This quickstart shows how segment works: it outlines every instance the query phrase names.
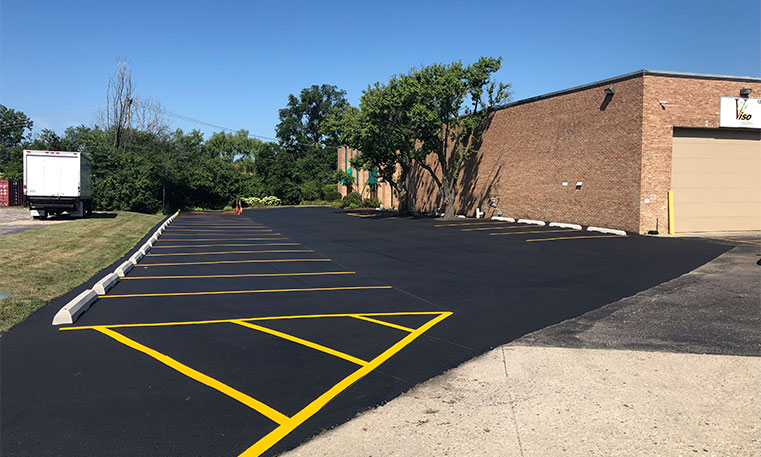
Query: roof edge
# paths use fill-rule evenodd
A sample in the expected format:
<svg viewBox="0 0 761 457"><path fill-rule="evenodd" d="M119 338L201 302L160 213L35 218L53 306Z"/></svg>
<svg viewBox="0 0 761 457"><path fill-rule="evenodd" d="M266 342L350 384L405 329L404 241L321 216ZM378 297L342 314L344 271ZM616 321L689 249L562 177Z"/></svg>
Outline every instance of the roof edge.
<svg viewBox="0 0 761 457"><path fill-rule="evenodd" d="M659 76L679 78L722 80L741 82L761 83L761 77L724 75L681 72L654 70L643 69L637 71L569 88L551 92L528 98L500 105L494 107L495 111L511 107L534 102L541 100L572 93L644 76Z"/></svg>

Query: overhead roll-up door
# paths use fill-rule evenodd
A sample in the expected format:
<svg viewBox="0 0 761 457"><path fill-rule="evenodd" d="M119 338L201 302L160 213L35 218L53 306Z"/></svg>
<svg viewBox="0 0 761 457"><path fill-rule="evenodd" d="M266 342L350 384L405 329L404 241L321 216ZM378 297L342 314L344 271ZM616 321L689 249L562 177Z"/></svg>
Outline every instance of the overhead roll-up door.
<svg viewBox="0 0 761 457"><path fill-rule="evenodd" d="M738 130L674 128L672 158L672 183L675 232L725 231L738 230L761 230L761 130Z"/></svg>

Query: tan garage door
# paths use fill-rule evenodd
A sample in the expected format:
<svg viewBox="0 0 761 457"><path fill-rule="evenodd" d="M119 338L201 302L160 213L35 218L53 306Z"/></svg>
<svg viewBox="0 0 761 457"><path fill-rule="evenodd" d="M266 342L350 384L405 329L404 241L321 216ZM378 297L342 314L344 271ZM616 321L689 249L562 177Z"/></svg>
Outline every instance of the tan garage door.
<svg viewBox="0 0 761 457"><path fill-rule="evenodd" d="M761 230L761 132L756 130L687 129L674 128L672 163L672 189L674 193L674 225L676 233L707 231L744 230Z"/></svg>

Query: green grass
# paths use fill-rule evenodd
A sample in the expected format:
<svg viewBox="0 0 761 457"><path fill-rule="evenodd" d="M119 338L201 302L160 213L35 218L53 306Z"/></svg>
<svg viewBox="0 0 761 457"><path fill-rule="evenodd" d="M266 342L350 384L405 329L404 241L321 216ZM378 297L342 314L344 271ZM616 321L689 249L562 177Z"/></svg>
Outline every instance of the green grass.
<svg viewBox="0 0 761 457"><path fill-rule="evenodd" d="M0 290L12 291L12 295L0 301L0 332L4 332L24 320L35 311L44 306L54 298L63 294L92 277L96 273L126 254L163 216L124 212L117 212L112 214L96 214L93 218L79 219L26 231L21 233L0 237Z"/></svg>

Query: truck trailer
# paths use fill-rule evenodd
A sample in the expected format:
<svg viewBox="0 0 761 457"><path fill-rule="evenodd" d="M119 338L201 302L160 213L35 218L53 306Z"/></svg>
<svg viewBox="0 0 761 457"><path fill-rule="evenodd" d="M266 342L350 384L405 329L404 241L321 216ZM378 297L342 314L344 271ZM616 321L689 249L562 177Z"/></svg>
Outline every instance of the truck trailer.
<svg viewBox="0 0 761 457"><path fill-rule="evenodd" d="M80 152L25 150L23 154L23 188L28 206L33 217L41 220L51 214L55 215L66 212L73 217L82 217L92 214L91 179L91 162Z"/></svg>

